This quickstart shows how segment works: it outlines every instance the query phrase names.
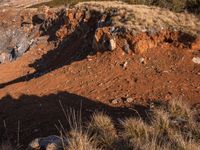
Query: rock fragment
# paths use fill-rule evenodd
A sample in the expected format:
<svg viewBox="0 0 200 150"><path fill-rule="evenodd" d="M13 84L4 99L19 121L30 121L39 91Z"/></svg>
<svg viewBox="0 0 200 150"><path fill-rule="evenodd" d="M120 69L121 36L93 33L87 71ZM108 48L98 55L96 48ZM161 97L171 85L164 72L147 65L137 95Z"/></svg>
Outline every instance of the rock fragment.
<svg viewBox="0 0 200 150"><path fill-rule="evenodd" d="M121 98L118 98L114 99L110 101L112 103L110 104L116 105L120 103L122 103L123 100Z"/></svg>
<svg viewBox="0 0 200 150"><path fill-rule="evenodd" d="M135 100L134 99L130 97L125 99L125 103L131 103Z"/></svg>
<svg viewBox="0 0 200 150"><path fill-rule="evenodd" d="M123 50L128 54L130 50L130 47L127 41L128 40L124 40Z"/></svg>
<svg viewBox="0 0 200 150"><path fill-rule="evenodd" d="M29 145L28 149L33 150L38 149L53 150L63 150L63 141L65 145L67 140L63 139L60 137L55 135L51 135L51 136L41 138L37 138L32 141Z"/></svg>
<svg viewBox="0 0 200 150"><path fill-rule="evenodd" d="M192 60L194 63L199 64L200 64L200 57L194 57Z"/></svg>
<svg viewBox="0 0 200 150"><path fill-rule="evenodd" d="M94 35L92 46L94 50L95 49L97 51L104 51L108 50L112 51L116 49L117 45L115 37L111 35L111 34L108 28L98 28L95 33L95 37Z"/></svg>
<svg viewBox="0 0 200 150"><path fill-rule="evenodd" d="M109 50L113 51L114 50L116 49L116 41L114 39L110 39L109 44Z"/></svg>

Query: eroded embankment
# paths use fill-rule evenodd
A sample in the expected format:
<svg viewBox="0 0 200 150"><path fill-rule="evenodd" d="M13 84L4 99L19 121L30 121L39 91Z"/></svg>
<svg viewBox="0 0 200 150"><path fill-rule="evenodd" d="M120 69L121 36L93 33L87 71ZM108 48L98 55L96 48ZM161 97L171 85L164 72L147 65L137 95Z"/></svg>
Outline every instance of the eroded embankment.
<svg viewBox="0 0 200 150"><path fill-rule="evenodd" d="M15 17L15 11L11 10L0 13L0 18L4 17L4 24L8 26L16 25L17 29L33 36L28 36L33 42L26 51L26 53L14 61L0 65L1 74L0 79L0 122L6 121L7 131L2 123L0 126L0 132L7 132L15 141L18 123L20 119L20 125L24 128L20 130L20 142L27 144L35 137L41 137L52 134L57 134L57 130L54 126L59 120L67 122L60 107L59 101L62 101L63 106L66 110L72 108L79 111L81 104L83 113L84 119L88 119L89 115L96 111L105 111L116 119L135 114L135 110L145 115L145 109L144 105L146 101L161 100L166 101L174 99L181 99L192 104L199 102L199 96L200 80L199 76L200 68L198 62L200 55L199 51L200 47L198 20L193 16L189 14L177 14L161 9L142 6L130 6L125 4L113 3L112 8L104 9L106 6L102 4L86 4L84 3L71 8L51 9L44 7L37 10L30 11L30 16L22 9L14 22L9 22L14 18L9 16L10 12ZM145 15L153 13L152 20L159 14L157 21L152 22L151 27L155 26L157 28L148 28L149 20L144 20ZM132 24L125 25L130 18L130 14L134 14ZM182 21L187 22L181 28ZM126 6L130 11L124 11ZM18 49L14 43L14 50ZM143 18L138 19L141 13ZM173 20L174 16L179 19Z"/></svg>
<svg viewBox="0 0 200 150"><path fill-rule="evenodd" d="M155 14L148 20L142 19L138 17L142 13L150 13L152 10L146 7L135 10L128 5L128 12L124 11L126 7L124 3L117 3L112 7L105 8L104 4L99 3L99 5L91 3L90 5L85 2L74 7L55 11L56 10L50 10L46 7L42 8L36 15L36 10L31 14L20 13L21 10L15 11L19 13L17 16L13 16L11 25L5 21L2 21L2 25L0 29L2 37L0 47L0 62L2 63L14 60L28 50L37 40L38 32L40 32L40 36L49 35L49 42L53 42L58 45L62 43L61 45L66 44L65 40L76 40L78 41L83 40L86 45L82 45L82 49L87 48L91 50L98 51L115 50L117 47L122 49L126 52L143 53L149 49L155 48L163 43L167 43L179 48L186 48L194 50L199 50L199 46L198 33L200 32L198 26L200 21L190 18L194 21L196 21L195 25L191 26L191 30L189 29L190 25L184 25L182 26L177 23L178 20L173 19L170 17L182 17L184 24L187 24L188 17L183 18L182 14L170 15L161 21L158 19L155 23ZM121 9L116 9L118 4ZM154 11L158 11L157 7ZM153 20L152 24L150 24L151 20ZM161 12L167 10L160 10ZM18 27L15 25L18 24ZM5 14L5 12L1 15Z"/></svg>
<svg viewBox="0 0 200 150"><path fill-rule="evenodd" d="M66 39L77 40L83 40L87 41L88 48L98 51L102 51L113 50L117 48L120 48L126 52L132 51L133 53L140 54L150 49L156 48L159 45L166 43L174 46L178 48L196 50L200 50L198 34L193 34L188 31L188 32L181 31L176 29L175 25L173 29L170 24L169 27L164 28L155 30L147 29L141 31L138 29L134 31L130 30L132 26L131 25L129 29L124 26L116 26L116 21L112 20L114 16L121 15L113 12L113 8L106 10L102 13L100 10L90 9L84 6L84 7L68 9L64 9L61 11L54 14L50 17L42 24L40 28L42 35L48 35L51 37L49 39L53 41L58 41L64 44ZM87 45L82 45L83 49Z"/></svg>

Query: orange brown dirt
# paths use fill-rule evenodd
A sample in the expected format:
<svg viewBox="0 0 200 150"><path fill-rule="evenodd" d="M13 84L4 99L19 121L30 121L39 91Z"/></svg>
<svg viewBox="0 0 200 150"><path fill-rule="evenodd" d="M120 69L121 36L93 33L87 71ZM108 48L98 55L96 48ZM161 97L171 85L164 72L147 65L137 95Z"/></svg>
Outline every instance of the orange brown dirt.
<svg viewBox="0 0 200 150"><path fill-rule="evenodd" d="M66 109L70 107L79 110L81 106L84 115L83 120L89 114L98 110L102 110L118 118L133 114L132 107L138 111L145 113L145 107L135 104L145 104L147 101L160 100L166 101L174 99L181 99L192 105L200 102L200 66L192 61L193 57L200 57L200 42L198 36L178 31L173 31L168 29L160 30L153 34L146 32L141 32L133 34L123 28L115 27L117 32L111 33L112 25L108 24L98 27L98 20L103 20L101 14L92 11L91 16L87 16L86 12L79 10L70 9L65 11L60 11L50 10L44 22L40 25L35 25L40 28L35 35L37 39L37 44L35 44L21 57L14 61L0 65L0 127L2 134L7 132L15 139L17 132L18 122L20 121L21 128L20 133L21 141L25 143L29 142L35 137L48 135L57 132L54 125L58 124L58 120L65 120L59 102L60 100ZM117 98L121 98L125 99L130 97L134 99L132 103L121 102L115 105L110 101ZM109 49L111 38L117 46ZM10 21L9 14L12 16L12 10L6 17ZM36 13L31 13L29 17L31 17Z"/></svg>

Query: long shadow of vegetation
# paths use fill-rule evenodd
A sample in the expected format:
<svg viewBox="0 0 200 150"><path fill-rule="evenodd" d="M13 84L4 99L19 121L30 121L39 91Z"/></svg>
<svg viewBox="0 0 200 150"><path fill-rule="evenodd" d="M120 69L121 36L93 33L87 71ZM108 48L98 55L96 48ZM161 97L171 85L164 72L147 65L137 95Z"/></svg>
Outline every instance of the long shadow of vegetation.
<svg viewBox="0 0 200 150"><path fill-rule="evenodd" d="M45 74L62 67L66 65L70 65L71 63L85 59L88 55L89 54L93 53L94 55L97 51L92 50L92 42L95 32L96 29L98 25L98 21L100 18L102 14L99 13L94 11L95 12L91 12L91 18L90 18L87 23L82 20L72 33L68 35L60 42L56 48L51 50L46 54L43 55L41 59L36 60L34 63L29 65L31 67L35 68L35 72L18 78L8 82L0 84L0 88L3 88L8 85L14 84L20 82L28 81L34 78L37 78L42 76ZM61 26L66 25L67 25L68 30L69 29L73 28L69 20L65 17L63 17L65 12L61 11L58 15L58 19L56 19L52 21L50 26L48 26L48 21L43 23L40 28L42 35L48 35L49 37L48 41L53 42L57 41L56 33Z"/></svg>
<svg viewBox="0 0 200 150"><path fill-rule="evenodd" d="M45 96L41 97L32 95L33 96L23 95L17 99L15 99L8 95L0 100L0 140L4 140L9 137L11 141L16 140L19 132L19 142L25 146L32 140L37 137L40 137L55 134L59 134L59 131L56 129L55 124L60 126L59 122L61 122L65 129L69 129L69 125L67 119L64 114L63 109L66 111L72 109L77 112L81 112L81 117L83 123L87 121L94 112L104 112L109 115L113 118L114 122L116 122L120 119L132 116L138 116L139 113L141 118L147 118L148 108L143 106L137 105L133 106L132 109L124 107L125 108L113 107L109 106L102 103L93 101L87 98L73 94L65 92L61 92L57 94L52 94Z"/></svg>

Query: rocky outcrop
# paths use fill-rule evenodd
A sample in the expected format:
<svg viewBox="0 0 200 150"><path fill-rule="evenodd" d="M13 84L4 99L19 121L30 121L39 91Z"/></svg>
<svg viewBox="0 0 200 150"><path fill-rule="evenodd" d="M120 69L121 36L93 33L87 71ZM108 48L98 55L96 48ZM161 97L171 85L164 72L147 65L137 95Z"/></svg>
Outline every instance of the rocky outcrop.
<svg viewBox="0 0 200 150"><path fill-rule="evenodd" d="M122 14L116 9L111 8L104 10L99 9L101 8L93 8L89 5L87 6L83 5L79 5L70 8L66 8L59 10L51 10L47 7L38 8L42 10L34 14L22 15L20 19L20 27L13 26L12 28L12 24L5 25L5 20L0 28L0 33L2 38L0 40L0 63L3 63L14 60L19 57L28 50L33 42L36 41L36 35L41 36L49 36L49 42L53 41L55 45L70 45L71 42L76 40L82 42L81 49L87 49L92 50L95 52L99 51L102 52L107 51L112 51L116 49L121 49L128 54L131 52L137 54L143 54L149 50L155 48L159 45L164 44L170 44L176 47L185 48L189 48L193 50L200 50L200 42L199 38L196 39L197 35L194 35L183 32L183 31L165 28L159 30L149 29L138 31L133 30L125 26L116 24L116 16L122 18L124 14Z"/></svg>

